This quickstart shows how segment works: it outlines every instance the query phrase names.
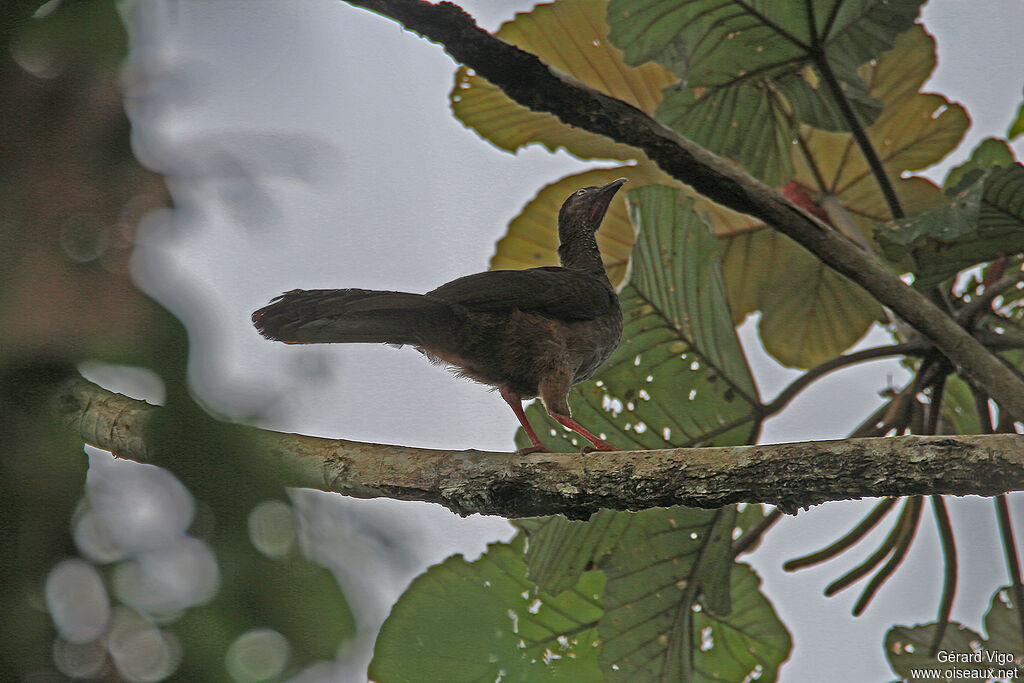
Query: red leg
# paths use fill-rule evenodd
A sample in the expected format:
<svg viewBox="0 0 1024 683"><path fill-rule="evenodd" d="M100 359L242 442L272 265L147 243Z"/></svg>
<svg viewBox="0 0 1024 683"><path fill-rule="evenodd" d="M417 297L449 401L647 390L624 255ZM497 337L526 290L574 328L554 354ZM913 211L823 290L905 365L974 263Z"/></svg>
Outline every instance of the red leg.
<svg viewBox="0 0 1024 683"><path fill-rule="evenodd" d="M525 414L520 397L516 394L503 388L500 391L502 398L509 404L525 431L532 444L531 446L519 450L516 454L521 455L538 452L551 452L540 441L537 435Z"/></svg>
<svg viewBox="0 0 1024 683"><path fill-rule="evenodd" d="M619 451L619 449L595 435L569 416L551 413L552 417L566 427L575 431L590 441L593 445L593 450L608 451ZM583 452L589 452L585 448Z"/></svg>

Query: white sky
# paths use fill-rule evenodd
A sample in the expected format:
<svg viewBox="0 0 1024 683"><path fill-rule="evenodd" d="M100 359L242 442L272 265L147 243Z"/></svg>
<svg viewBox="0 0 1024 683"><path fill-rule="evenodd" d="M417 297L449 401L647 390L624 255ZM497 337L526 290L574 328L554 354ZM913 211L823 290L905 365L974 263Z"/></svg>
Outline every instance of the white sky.
<svg viewBox="0 0 1024 683"><path fill-rule="evenodd" d="M511 450L516 419L497 395L428 365L414 350L364 345L295 348L262 340L248 317L274 295L292 288L355 287L425 291L463 274L483 270L508 222L545 183L595 165L534 146L513 156L495 148L450 116L447 97L455 66L441 48L400 29L395 23L336 0L269 2L265 0L163 0L132 5L135 50L128 80L136 88L128 103L142 160L168 174L177 209L170 216L154 216L142 232L135 270L142 287L186 320L194 341L192 375L202 397L220 411L240 416L263 413L270 428L351 439L441 448ZM834 564L786 577L777 570L782 561L821 547L849 528L865 512L865 502L822 506L779 525L752 559L776 608L794 635L795 649L781 676L782 682L891 680L880 646L887 626L934 621L939 588L934 527L927 509L913 551L863 618L848 617L860 587L831 600L818 599L824 586L844 570ZM925 7L924 22L938 40L939 66L926 88L965 104L974 119L964 150L987 135L1003 136L1022 98L1024 5L1017 0L980 3L942 0ZM365 592L364 619L371 624L386 616L386 604L415 573L453 552L478 553L485 542L508 536L508 525L501 519L459 519L437 506L345 501L345 509L407 526L422 542L413 554L418 565L391 571L384 587L360 585L357 571L345 581L350 599ZM817 384L764 429L764 442L841 437L879 404L878 390L906 379L896 362L882 360ZM961 579L954 616L977 628L994 587L1006 582L990 501L963 500L952 505L961 561ZM769 398L796 375L761 354L748 324L743 339L763 396ZM533 3L472 0L461 4L490 30ZM884 343L885 335L875 334L864 345Z"/></svg>

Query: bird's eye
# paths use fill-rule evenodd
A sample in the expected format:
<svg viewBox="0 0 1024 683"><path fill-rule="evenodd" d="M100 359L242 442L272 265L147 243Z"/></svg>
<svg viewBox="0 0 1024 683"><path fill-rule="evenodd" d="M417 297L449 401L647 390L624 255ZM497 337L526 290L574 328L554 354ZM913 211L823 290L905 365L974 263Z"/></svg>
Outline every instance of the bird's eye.
<svg viewBox="0 0 1024 683"><path fill-rule="evenodd" d="M578 197L582 196L585 194L585 190L584 189L580 189L574 194Z"/></svg>

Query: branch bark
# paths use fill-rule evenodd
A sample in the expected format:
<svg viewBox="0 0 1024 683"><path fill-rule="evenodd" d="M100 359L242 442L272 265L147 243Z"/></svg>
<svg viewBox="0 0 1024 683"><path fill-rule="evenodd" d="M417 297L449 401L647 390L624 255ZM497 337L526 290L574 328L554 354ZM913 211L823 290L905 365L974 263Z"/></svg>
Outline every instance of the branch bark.
<svg viewBox="0 0 1024 683"><path fill-rule="evenodd" d="M805 212L782 195L729 162L700 147L629 104L598 91L544 64L538 57L484 32L464 10L448 1L434 4L420 0L345 0L349 3L392 19L432 41L440 43L455 60L477 71L522 106L553 114L566 123L638 148L670 175L724 206L754 216L798 242L830 267L860 285L919 332L1018 420L1024 420L1024 381L1007 371L996 357L936 305L904 283L869 252Z"/></svg>
<svg viewBox="0 0 1024 683"><path fill-rule="evenodd" d="M559 514L584 519L599 509L636 510L657 506L685 505L710 508L738 502L775 504L787 512L828 501L868 497L934 494L989 495L1024 489L1024 436L1015 434L926 437L872 438L754 446L674 449L590 454L535 454L524 456L482 451L445 451L328 439L238 426L283 486L308 487L363 498L385 497L441 504L462 516L475 513L515 517ZM57 391L55 404L65 424L86 443L138 462L151 462L155 447L148 435L150 424L162 408L108 391L80 377L64 382Z"/></svg>

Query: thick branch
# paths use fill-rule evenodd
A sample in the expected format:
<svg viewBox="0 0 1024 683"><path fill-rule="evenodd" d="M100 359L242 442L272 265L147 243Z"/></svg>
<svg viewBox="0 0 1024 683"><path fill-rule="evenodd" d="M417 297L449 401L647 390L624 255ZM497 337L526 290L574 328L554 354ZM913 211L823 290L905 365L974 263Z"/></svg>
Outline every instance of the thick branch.
<svg viewBox="0 0 1024 683"><path fill-rule="evenodd" d="M988 495L1024 489L1024 436L1013 434L965 436L878 438L755 446L675 449L610 453L514 455L479 451L446 451L352 442L240 427L282 485L316 488L362 498L384 497L438 503L462 515L477 513L516 517L558 514L584 519L599 509L635 510L679 504L710 508L738 502L775 504L788 511L828 501L865 497L927 494ZM78 377L60 386L56 404L66 424L85 442L125 458L145 462L153 457L148 426L160 408L103 389Z"/></svg>
<svg viewBox="0 0 1024 683"><path fill-rule="evenodd" d="M781 194L725 160L696 145L629 104L598 91L544 64L535 56L488 34L458 6L444 1L436 5L420 0L345 0L390 18L431 40L442 44L449 54L503 90L513 100L533 110L550 112L566 123L638 148L670 175L724 206L752 215L798 242L830 267L857 283L937 346L951 360L1015 417L1024 421L1024 382L1007 371L997 359L930 300L906 285L870 253L800 209Z"/></svg>

